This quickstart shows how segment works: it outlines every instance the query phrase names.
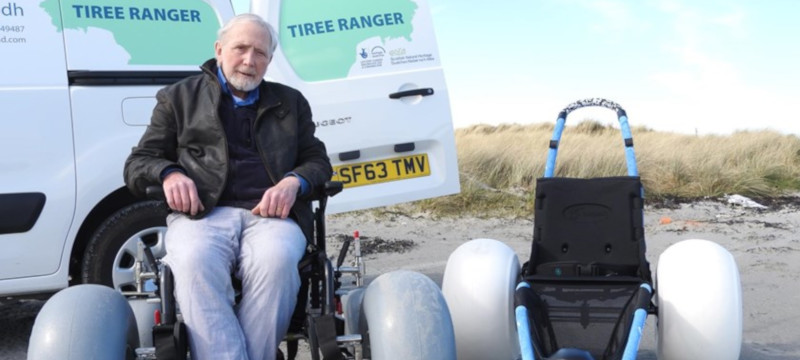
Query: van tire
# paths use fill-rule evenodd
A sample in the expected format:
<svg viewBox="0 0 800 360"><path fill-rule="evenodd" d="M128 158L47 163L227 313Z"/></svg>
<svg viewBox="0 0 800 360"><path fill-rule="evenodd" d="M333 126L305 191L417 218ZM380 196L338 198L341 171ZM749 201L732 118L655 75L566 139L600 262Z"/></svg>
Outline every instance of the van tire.
<svg viewBox="0 0 800 360"><path fill-rule="evenodd" d="M166 233L166 223L167 209L163 202L155 201L142 201L124 207L102 222L91 238L84 253L82 265L82 282L105 285L121 291L136 291L136 285L133 278L133 268L137 254L137 244L140 239L151 249L157 260L167 254L163 241Z"/></svg>

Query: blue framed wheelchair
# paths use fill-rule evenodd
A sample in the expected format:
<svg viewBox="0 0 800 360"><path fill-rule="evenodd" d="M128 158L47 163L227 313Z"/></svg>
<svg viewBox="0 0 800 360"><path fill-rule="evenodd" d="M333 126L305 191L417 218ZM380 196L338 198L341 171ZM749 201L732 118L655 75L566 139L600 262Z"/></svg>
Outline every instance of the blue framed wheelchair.
<svg viewBox="0 0 800 360"><path fill-rule="evenodd" d="M646 256L644 229L644 190L638 173L631 132L625 110L616 103L602 99L588 99L573 103L560 112L549 147L544 176L536 180L534 226L529 260L521 265L514 251L498 240L478 239L466 242L450 255L444 275L443 291L453 319L458 359L635 360L648 314L658 317L658 359L737 359L740 351L742 328L742 305L739 273L732 255L720 246L709 241L696 239L685 240L672 245L660 255L654 282ZM568 116L573 110L597 105L616 112L623 139L627 176L596 178L563 178L554 176L559 143Z"/></svg>

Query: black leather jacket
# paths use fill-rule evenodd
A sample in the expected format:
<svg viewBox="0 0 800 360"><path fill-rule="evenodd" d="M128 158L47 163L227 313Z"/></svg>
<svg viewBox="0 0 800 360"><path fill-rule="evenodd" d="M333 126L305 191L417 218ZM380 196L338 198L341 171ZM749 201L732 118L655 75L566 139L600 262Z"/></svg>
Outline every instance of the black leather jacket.
<svg viewBox="0 0 800 360"><path fill-rule="evenodd" d="M126 185L135 195L143 196L147 185L161 185L160 173L169 166L180 166L195 183L205 210L194 217L203 217L217 204L225 186L229 166L227 141L219 114L220 99L223 95L217 77L216 59L211 59L202 65L203 74L192 76L159 91L151 121L139 143L132 151L125 164L124 175ZM273 183L277 183L289 172L295 172L308 181L312 190L331 178L332 170L324 144L314 136L315 128L308 102L299 91L281 84L263 81L259 86L260 95L255 123L255 139L264 165ZM308 196L298 199L292 209L292 216L310 240L313 229L313 216Z"/></svg>

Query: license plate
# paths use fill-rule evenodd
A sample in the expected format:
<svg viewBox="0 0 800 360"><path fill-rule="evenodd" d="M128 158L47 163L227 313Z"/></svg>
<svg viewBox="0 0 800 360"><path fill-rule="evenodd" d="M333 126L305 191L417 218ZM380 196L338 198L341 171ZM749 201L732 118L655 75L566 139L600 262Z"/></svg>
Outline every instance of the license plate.
<svg viewBox="0 0 800 360"><path fill-rule="evenodd" d="M406 179L426 176L430 176L430 167L427 154L418 154L407 156L374 161L339 165L333 167L334 173L332 180L342 182L345 188Z"/></svg>

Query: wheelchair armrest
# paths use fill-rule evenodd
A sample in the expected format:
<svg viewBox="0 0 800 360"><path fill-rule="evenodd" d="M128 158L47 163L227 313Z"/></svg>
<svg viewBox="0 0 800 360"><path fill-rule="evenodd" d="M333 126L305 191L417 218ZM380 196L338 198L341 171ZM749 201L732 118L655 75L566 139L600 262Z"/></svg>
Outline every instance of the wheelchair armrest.
<svg viewBox="0 0 800 360"><path fill-rule="evenodd" d="M315 189L313 199L318 200L324 197L330 197L334 196L343 190L343 183L336 181L328 181ZM145 196L150 199L165 201L166 199L162 186L158 185L152 185L145 188Z"/></svg>
<svg viewBox="0 0 800 360"><path fill-rule="evenodd" d="M145 194L148 199L164 201L166 201L166 197L163 190L163 187L159 185L150 185L152 186L147 186L145 190Z"/></svg>
<svg viewBox="0 0 800 360"><path fill-rule="evenodd" d="M338 181L327 181L324 185L324 194L329 197L332 197L339 193L343 190L343 183Z"/></svg>
<svg viewBox="0 0 800 360"><path fill-rule="evenodd" d="M309 200L316 201L326 199L335 195L342 191L343 187L343 183L338 181L327 181L323 184L321 184L314 187Z"/></svg>

